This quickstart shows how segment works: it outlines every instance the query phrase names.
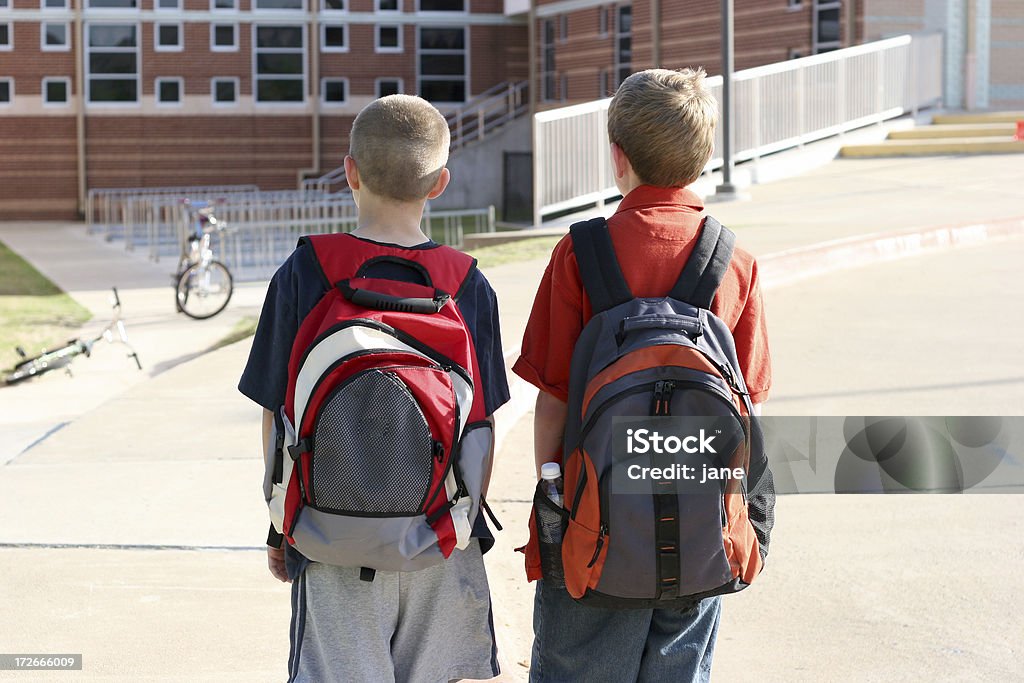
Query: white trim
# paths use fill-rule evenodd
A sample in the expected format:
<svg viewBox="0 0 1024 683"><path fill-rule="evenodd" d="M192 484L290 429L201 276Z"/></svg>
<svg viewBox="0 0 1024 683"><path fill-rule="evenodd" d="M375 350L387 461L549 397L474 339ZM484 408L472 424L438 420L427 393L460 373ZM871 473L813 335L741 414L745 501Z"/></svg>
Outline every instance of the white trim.
<svg viewBox="0 0 1024 683"><path fill-rule="evenodd" d="M212 106L219 108L226 107L234 107L238 105L240 97L240 80L238 77L220 76L210 78L210 96ZM216 88L218 82L231 82L234 87L234 99L230 101L217 101Z"/></svg>
<svg viewBox="0 0 1024 683"><path fill-rule="evenodd" d="M0 44L0 52L4 52L13 51L14 45L14 22L10 21L5 22L0 22L0 26L5 26L7 30L7 43Z"/></svg>
<svg viewBox="0 0 1024 683"><path fill-rule="evenodd" d="M379 77L375 79L374 94L375 98L380 98L380 84L384 81L393 81L398 83L398 93L405 93L404 83L404 79L396 77Z"/></svg>
<svg viewBox="0 0 1024 683"><path fill-rule="evenodd" d="M180 77L165 77L156 77L154 80L154 102L159 107L181 107L185 98L185 89L184 78ZM174 101L162 101L160 98L160 88L161 82L173 82L178 83L178 100Z"/></svg>
<svg viewBox="0 0 1024 683"><path fill-rule="evenodd" d="M351 96L349 79L346 77L322 77L320 84L320 100L322 105L328 107L342 107L348 104ZM335 82L339 82L344 83L345 95L342 101L330 101L326 100L326 86L328 81Z"/></svg>
<svg viewBox="0 0 1024 683"><path fill-rule="evenodd" d="M239 24L236 22L215 22L209 24L210 30L210 52L238 52L240 48L239 45ZM233 31L233 44L229 46L221 46L216 44L216 27L231 27Z"/></svg>
<svg viewBox="0 0 1024 683"><path fill-rule="evenodd" d="M12 77L0 77L0 83L8 83L8 101L0 101L0 108L10 106L14 103L15 97L15 79Z"/></svg>
<svg viewBox="0 0 1024 683"><path fill-rule="evenodd" d="M62 76L60 77L44 77L41 81L41 99L45 107L69 107L72 102L72 92L71 77ZM48 95L47 90L47 86L51 83L57 83L64 82L66 99L61 102L49 102L47 99Z"/></svg>
<svg viewBox="0 0 1024 683"><path fill-rule="evenodd" d="M153 50L156 52L181 52L184 48L184 28L182 23L178 22L167 22L159 21L153 23ZM177 28L177 44L165 45L160 42L160 28L170 26Z"/></svg>
<svg viewBox="0 0 1024 683"><path fill-rule="evenodd" d="M251 23L251 53L252 99L255 109L265 109L271 107L279 107L292 109L305 106L309 99L309 39L307 27L308 23L297 23L283 20L279 22L257 23ZM260 52L264 52L268 54L287 54L302 53L302 71L301 75L302 89L302 100L290 101L260 101L258 97L260 80L297 80L294 75L281 77L267 76L260 76L257 72L257 57ZM301 32L300 47L296 48L258 48L258 32L259 28L299 28Z"/></svg>
<svg viewBox="0 0 1024 683"><path fill-rule="evenodd" d="M90 21L83 24L83 41L85 96L85 102L88 107L96 107L119 108L136 107L140 104L142 92L141 81L141 61L142 25L138 22L108 21L101 20L97 22ZM121 27L131 27L134 31L136 44L134 48L134 52L136 59L136 70L134 75L136 86L135 99L130 101L92 101L92 81L94 77L90 68L90 56L94 49L102 52L129 53L129 49L116 47L98 47L94 48L90 45L89 36L91 28L100 26ZM131 80L123 75L117 74L112 75L103 74L95 76L96 80Z"/></svg>
<svg viewBox="0 0 1024 683"><path fill-rule="evenodd" d="M374 30L374 52L380 54L395 54L404 52L404 26L401 24L376 24ZM396 30L398 43L397 47L382 47L380 42L381 28L393 28Z"/></svg>
<svg viewBox="0 0 1024 683"><path fill-rule="evenodd" d="M323 53L345 53L349 52L349 45L350 47L348 25L343 23L326 22L321 24L320 37L320 51ZM344 44L342 47L328 46L326 36L328 28L341 28L343 32L343 40Z"/></svg>
<svg viewBox="0 0 1024 683"><path fill-rule="evenodd" d="M40 50L43 52L66 52L71 50L71 33L72 31L70 22L64 21L44 21L39 24L40 28ZM49 25L60 25L64 27L65 35L65 41L63 45L48 45L46 41L47 35L46 27Z"/></svg>

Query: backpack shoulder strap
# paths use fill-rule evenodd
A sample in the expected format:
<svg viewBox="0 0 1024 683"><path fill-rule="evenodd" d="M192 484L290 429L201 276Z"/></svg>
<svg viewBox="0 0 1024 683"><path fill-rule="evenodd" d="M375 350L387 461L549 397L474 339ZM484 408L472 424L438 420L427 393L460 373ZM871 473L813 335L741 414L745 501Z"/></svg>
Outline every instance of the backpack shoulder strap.
<svg viewBox="0 0 1024 683"><path fill-rule="evenodd" d="M595 315L634 298L625 279L616 255L606 220L602 217L572 224L570 232L582 282Z"/></svg>
<svg viewBox="0 0 1024 683"><path fill-rule="evenodd" d="M689 258L684 266L676 283L670 293L671 297L698 307L708 309L728 269L735 244L735 234L711 216L706 216L703 222L700 234Z"/></svg>

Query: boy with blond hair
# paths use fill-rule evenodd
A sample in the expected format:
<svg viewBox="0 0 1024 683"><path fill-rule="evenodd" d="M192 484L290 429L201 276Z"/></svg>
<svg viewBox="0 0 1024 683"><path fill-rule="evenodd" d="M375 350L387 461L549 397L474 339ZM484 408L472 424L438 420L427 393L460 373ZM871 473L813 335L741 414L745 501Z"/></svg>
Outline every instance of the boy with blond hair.
<svg viewBox="0 0 1024 683"><path fill-rule="evenodd" d="M604 227L631 297L665 297L672 292L703 228L703 201L686 187L696 180L712 155L718 104L706 88L703 71L654 69L633 74L622 83L608 107L608 131L616 184L624 198ZM717 633L721 597L694 599L682 608L613 609L575 601L561 582L549 578L538 582L534 615L535 637L531 673L533 682L708 681ZM538 469L545 462L560 461L571 452L562 440L567 428L571 356L584 328L597 312L588 295L593 273L580 273L590 254L578 257L569 235L556 246L539 287L514 372L540 389L535 412L535 458ZM770 383L770 359L756 263L749 253L736 248L709 309L732 331L737 357L755 414L767 397ZM542 578L527 549L527 569L530 580ZM768 524L754 524L766 553ZM572 507L574 494L567 479L564 499ZM600 540L590 564L602 557ZM752 507L749 513L751 522L762 513ZM688 549L682 546L674 551L685 558Z"/></svg>
<svg viewBox="0 0 1024 683"><path fill-rule="evenodd" d="M305 319L334 288L346 288L349 279L333 283L327 275L340 267L322 259L327 250L315 245L332 244L338 260L361 265L354 277L363 283L387 281L432 288L459 265L471 262L458 290L437 294L438 309L455 304L475 348L476 391L473 412L480 417L464 429L480 429L477 435L493 430L493 412L508 399L495 294L469 258L429 240L419 227L425 202L442 194L450 178L446 165L450 141L447 123L437 109L418 97L395 95L373 101L354 120L345 170L358 210L357 228L349 234L304 238L271 281L247 365L238 389L263 407L264 452L274 452L275 414L286 401L293 344ZM412 549L400 544L411 571L391 571L359 566L365 555L348 563L312 562L283 537L302 539L303 517L323 511L316 505L303 509L296 525L272 525L268 541L268 565L273 577L292 584L289 680L313 683L378 683L382 682L441 683L463 678L486 679L499 674L487 580L481 555L494 544L482 515L472 517L455 501L468 495L460 481L459 491L437 516L462 510L466 530L453 550L449 546L442 561L437 546ZM384 419L337 426L364 448L348 448L367 463L396 456L384 453L383 437L361 435L371 428L402 431ZM493 446L488 443L477 482L467 487L486 489ZM404 367L396 363L380 386L402 386ZM433 454L440 459L456 450L454 443L436 440ZM383 394L379 388L359 399L372 408L381 404ZM417 369L422 374L442 371L439 363ZM351 397L356 391L354 384L345 387ZM390 482L379 482L384 496ZM411 349L404 358L417 359Z"/></svg>

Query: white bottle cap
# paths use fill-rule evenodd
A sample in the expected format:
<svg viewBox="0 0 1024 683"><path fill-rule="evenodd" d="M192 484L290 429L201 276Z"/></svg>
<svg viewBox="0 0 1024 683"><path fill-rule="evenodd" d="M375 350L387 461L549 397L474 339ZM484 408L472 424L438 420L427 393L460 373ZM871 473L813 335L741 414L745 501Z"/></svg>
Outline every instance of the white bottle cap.
<svg viewBox="0 0 1024 683"><path fill-rule="evenodd" d="M555 462L549 462L543 464L541 468L541 478L549 480L553 480L561 477L561 471L559 463Z"/></svg>

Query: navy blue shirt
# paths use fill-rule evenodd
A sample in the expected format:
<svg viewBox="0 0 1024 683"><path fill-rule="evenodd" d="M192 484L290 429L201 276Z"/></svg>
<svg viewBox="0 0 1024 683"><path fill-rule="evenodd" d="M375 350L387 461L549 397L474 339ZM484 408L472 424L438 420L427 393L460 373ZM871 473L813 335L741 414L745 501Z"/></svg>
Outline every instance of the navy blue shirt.
<svg viewBox="0 0 1024 683"><path fill-rule="evenodd" d="M276 412L284 402L286 394L288 366L293 343L302 321L320 300L327 290L312 248L304 243L292 253L271 279L247 363L238 386L243 394L270 411ZM457 304L473 340L480 370L485 411L489 417L510 398L501 343L496 295L482 273L475 269ZM472 535L480 540L485 553L493 544L493 538L482 513L477 516ZM372 276L403 280L414 280L399 270L390 272L373 272ZM412 247L398 247L408 249L429 249L439 247L437 243L431 241ZM293 561L304 559L288 545ZM358 238L375 244L393 245Z"/></svg>

